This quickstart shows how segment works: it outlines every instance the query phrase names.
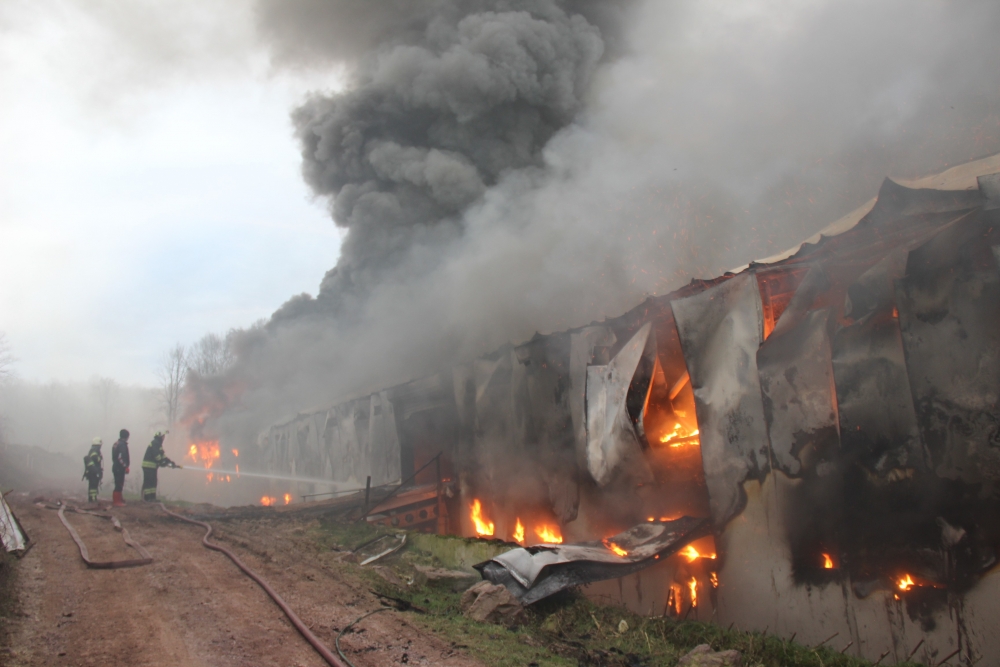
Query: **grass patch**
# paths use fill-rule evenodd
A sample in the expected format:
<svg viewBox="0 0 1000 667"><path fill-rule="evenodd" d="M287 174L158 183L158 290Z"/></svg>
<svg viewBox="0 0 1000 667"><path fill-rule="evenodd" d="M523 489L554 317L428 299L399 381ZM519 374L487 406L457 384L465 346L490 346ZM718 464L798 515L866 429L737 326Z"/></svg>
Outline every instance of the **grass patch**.
<svg viewBox="0 0 1000 667"><path fill-rule="evenodd" d="M443 566L432 552L419 550L411 544L403 551L379 562L378 568L352 566L373 592L403 600L422 611L405 611L408 620L450 642L452 646L496 667L600 665L630 667L675 667L680 657L699 644L708 644L715 650L738 649L746 667L868 667L873 663L839 653L836 648L805 646L760 633L730 630L707 623L635 615L621 608L597 604L575 591L565 592L529 607L525 624L513 629L475 622L462 615L460 607L461 592L446 583L428 583L418 575L417 565ZM366 525L326 522L314 534L327 545L347 550L388 531ZM917 663L898 663L903 666L917 667Z"/></svg>

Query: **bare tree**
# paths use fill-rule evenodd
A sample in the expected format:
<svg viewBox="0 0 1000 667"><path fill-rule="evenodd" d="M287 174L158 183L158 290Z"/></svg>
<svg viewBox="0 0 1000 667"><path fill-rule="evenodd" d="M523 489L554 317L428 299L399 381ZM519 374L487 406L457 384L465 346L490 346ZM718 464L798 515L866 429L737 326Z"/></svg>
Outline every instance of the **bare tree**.
<svg viewBox="0 0 1000 667"><path fill-rule="evenodd" d="M234 340L237 332L233 329L224 338L214 333L207 334L191 346L187 356L188 368L203 377L219 375L229 368L235 362Z"/></svg>
<svg viewBox="0 0 1000 667"><path fill-rule="evenodd" d="M172 428L178 417L180 397L188 367L188 354L184 346L179 343L163 354L157 374L160 380L160 403L168 430Z"/></svg>
<svg viewBox="0 0 1000 667"><path fill-rule="evenodd" d="M5 333L0 332L0 382L1 382L11 377L13 373L12 367L15 360L11 352Z"/></svg>
<svg viewBox="0 0 1000 667"><path fill-rule="evenodd" d="M119 386L117 382L111 378L101 377L91 381L92 389L97 396L98 400L102 407L103 411L103 424L102 428L105 432L108 428L109 416L118 394Z"/></svg>

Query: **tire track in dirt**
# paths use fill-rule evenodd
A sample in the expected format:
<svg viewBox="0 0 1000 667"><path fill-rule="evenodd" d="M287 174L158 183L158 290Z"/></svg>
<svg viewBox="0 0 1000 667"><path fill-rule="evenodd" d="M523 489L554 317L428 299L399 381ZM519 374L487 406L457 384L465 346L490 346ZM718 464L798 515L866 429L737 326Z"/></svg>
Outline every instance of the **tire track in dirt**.
<svg viewBox="0 0 1000 667"><path fill-rule="evenodd" d="M11 654L0 656L0 664L22 667L128 664L139 667L198 666L321 667L326 664L308 645L264 592L223 555L201 546L202 529L164 516L156 506L134 505L113 510L124 526L155 558L151 565L119 570L90 570L83 564L74 543L54 512L23 501L15 503L15 511L37 544L20 563L19 606L24 615L11 626ZM266 530L240 531L241 526L216 526L221 541L266 579L329 647L341 628L378 605L363 583L337 567L336 556L295 540L291 527L278 523ZM340 642L357 667L402 663L470 667L482 664L453 650L447 641L427 634L410 624L403 613L390 612L365 619L359 632L350 633ZM108 522L96 517L66 513L96 559L129 558L135 555Z"/></svg>

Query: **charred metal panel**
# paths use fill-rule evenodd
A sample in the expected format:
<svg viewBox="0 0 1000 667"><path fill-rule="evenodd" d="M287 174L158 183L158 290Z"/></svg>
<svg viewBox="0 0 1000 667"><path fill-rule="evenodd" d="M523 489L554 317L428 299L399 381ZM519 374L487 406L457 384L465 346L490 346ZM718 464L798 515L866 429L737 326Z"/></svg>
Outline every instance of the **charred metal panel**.
<svg viewBox="0 0 1000 667"><path fill-rule="evenodd" d="M894 302L893 281L902 275L905 268L905 251L891 254L859 278L848 290L848 306L844 309L856 321L836 331L833 341L833 367L839 409L841 445L849 460L878 477L885 477L892 469L925 468L925 456L914 411L897 317L893 316Z"/></svg>
<svg viewBox="0 0 1000 667"><path fill-rule="evenodd" d="M823 474L820 463L829 463L838 454L839 444L836 404L829 337L827 330L828 310L818 310L806 314L797 326L791 328L779 326L758 351L757 360L764 411L773 458L772 465L790 475Z"/></svg>
<svg viewBox="0 0 1000 667"><path fill-rule="evenodd" d="M537 337L530 342L514 349L525 376L525 450L522 465L526 468L521 476L540 477L538 486L547 490L547 497L535 498L521 497L526 504L547 505L562 525L576 519L579 505L579 495L575 441L570 403L571 391L571 337L568 333Z"/></svg>
<svg viewBox="0 0 1000 667"><path fill-rule="evenodd" d="M984 198L983 210L986 211L1000 209L1000 173L981 176L977 178L979 190Z"/></svg>
<svg viewBox="0 0 1000 667"><path fill-rule="evenodd" d="M642 481L648 481L653 478L649 467L642 455L641 445L632 420L627 411L626 401L630 387L645 351L652 324L646 323L606 366L590 366L587 370L587 423L588 427L587 462L589 473L599 485L604 486L610 483L618 471Z"/></svg>
<svg viewBox="0 0 1000 667"><path fill-rule="evenodd" d="M499 353L494 359L482 359L474 361L475 401L474 459L476 479L474 483L477 488L482 484L487 485L486 491L496 502L502 502L509 489L509 474L521 458L524 450L525 405L524 368L517 360L512 350L508 348Z"/></svg>
<svg viewBox="0 0 1000 667"><path fill-rule="evenodd" d="M400 445L393 403L388 399L388 392L385 391L372 395L370 399L369 428L369 441L371 445L371 473L373 485L380 485L401 480L401 468Z"/></svg>
<svg viewBox="0 0 1000 667"><path fill-rule="evenodd" d="M741 485L748 476L761 477L768 469L767 437L756 361L762 335L762 313L756 277L748 272L735 277L698 295L671 302L695 397L701 441L701 451L714 522L720 527L742 509L745 500Z"/></svg>
<svg viewBox="0 0 1000 667"><path fill-rule="evenodd" d="M973 483L1000 481L1000 324L1000 277L995 264L976 263L969 254L961 252L956 263L944 267L928 266L924 263L908 267L908 275L896 285L901 330L913 399L922 436L928 449L934 472L943 478Z"/></svg>

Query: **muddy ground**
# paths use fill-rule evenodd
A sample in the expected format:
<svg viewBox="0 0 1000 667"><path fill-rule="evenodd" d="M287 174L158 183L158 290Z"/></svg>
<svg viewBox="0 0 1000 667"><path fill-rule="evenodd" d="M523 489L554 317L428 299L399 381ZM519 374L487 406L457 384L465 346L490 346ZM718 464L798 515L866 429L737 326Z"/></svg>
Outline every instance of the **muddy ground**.
<svg viewBox="0 0 1000 667"><path fill-rule="evenodd" d="M459 601L464 587L420 577L423 571L448 565L417 546L416 536L403 549L372 566L362 567L350 551L379 533L365 522L344 521L325 508L307 507L222 509L195 505L177 511L212 515L214 538L262 575L331 650L340 631L370 611L386 610L362 620L340 640L348 658L355 666L398 665L573 667L583 665L622 667L674 667L683 655L699 644L740 651L746 667L861 667L871 664L824 647L806 647L758 633L747 633L679 618L637 616L618 608L594 603L573 590L528 607L515 628L473 621L462 614ZM36 545L15 567L14 605L0 605L0 664L21 667L105 665L165 666L320 666L325 664L260 588L224 555L202 547L203 529L171 518L154 505L135 503L112 512L155 559L151 565L119 570L88 570L56 512L29 496L13 494L7 497ZM92 560L130 559L137 556L104 518L67 512L67 516L88 546ZM481 541L428 536L436 549L446 543L483 548ZM389 608L386 595L398 604Z"/></svg>
<svg viewBox="0 0 1000 667"><path fill-rule="evenodd" d="M16 611L6 630L8 646L0 664L22 667L105 665L122 664L147 667L174 666L318 666L326 664L295 630L271 599L224 555L202 547L202 529L168 517L155 505L133 504L113 511L134 538L155 558L151 565L120 570L92 570L83 565L76 546L54 512L13 494L8 499L36 546L19 562ZM218 538L278 591L312 630L332 649L337 632L366 612L382 607L360 578L345 574L341 553L319 549L296 521L271 522L266 530L252 533L257 526L234 521L220 530ZM347 655L357 666L393 664L467 666L483 664L454 649L448 642L415 627L403 613L387 612L370 617L340 641ZM84 540L94 561L137 557L107 521L89 515L65 514Z"/></svg>

